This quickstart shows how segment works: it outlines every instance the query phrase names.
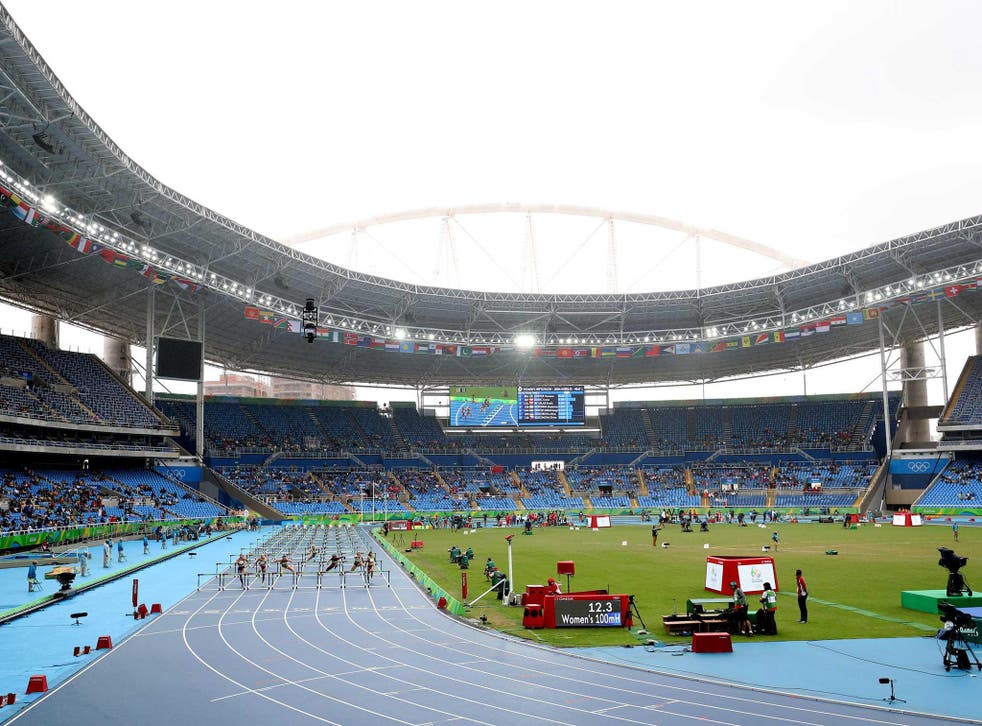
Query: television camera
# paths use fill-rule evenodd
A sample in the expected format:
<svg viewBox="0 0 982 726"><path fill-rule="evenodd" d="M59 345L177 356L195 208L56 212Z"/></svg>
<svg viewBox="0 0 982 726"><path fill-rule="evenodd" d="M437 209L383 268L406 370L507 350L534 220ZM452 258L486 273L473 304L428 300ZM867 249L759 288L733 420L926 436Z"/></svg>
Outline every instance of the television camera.
<svg viewBox="0 0 982 726"><path fill-rule="evenodd" d="M978 636L978 630L974 618L969 614L957 609L948 602L942 601L938 606L943 627L938 631L937 639L945 643L944 651L942 657L945 670L949 672L952 666L962 670L971 670L973 660L978 670L982 670L982 665L968 641L967 636Z"/></svg>
<svg viewBox="0 0 982 726"><path fill-rule="evenodd" d="M937 548L941 556L938 562L939 566L945 567L949 572L946 591L946 596L958 596L964 594L972 597L973 592L959 570L967 564L968 558L959 556L951 549L944 547Z"/></svg>

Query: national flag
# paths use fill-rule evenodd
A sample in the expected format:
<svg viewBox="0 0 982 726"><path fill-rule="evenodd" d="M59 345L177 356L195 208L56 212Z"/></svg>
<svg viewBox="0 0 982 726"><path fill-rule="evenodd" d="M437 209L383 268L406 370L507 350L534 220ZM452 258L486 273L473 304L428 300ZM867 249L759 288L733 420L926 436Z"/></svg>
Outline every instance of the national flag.
<svg viewBox="0 0 982 726"><path fill-rule="evenodd" d="M677 343L675 347L675 353L678 355L685 355L690 354L691 350L691 344L686 342L687 343Z"/></svg>
<svg viewBox="0 0 982 726"><path fill-rule="evenodd" d="M476 357L477 356L485 356L490 355L492 351L490 347L486 346L475 346L471 348L471 355Z"/></svg>
<svg viewBox="0 0 982 726"><path fill-rule="evenodd" d="M656 345L648 345L644 347L644 357L655 357L660 355L660 346Z"/></svg>
<svg viewBox="0 0 982 726"><path fill-rule="evenodd" d="M873 307L875 308L868 308L863 311L866 320L870 320L878 318L880 313L880 308Z"/></svg>
<svg viewBox="0 0 982 726"><path fill-rule="evenodd" d="M944 288L936 288L929 291L925 296L927 301L936 301L946 296L946 292Z"/></svg>
<svg viewBox="0 0 982 726"><path fill-rule="evenodd" d="M165 283L167 281L164 277L160 276L154 268L148 264L144 264L141 270L141 274L153 284L157 285Z"/></svg>
<svg viewBox="0 0 982 726"><path fill-rule="evenodd" d="M115 266L124 268L129 266L130 256L120 253L108 248L106 248L99 253L104 261Z"/></svg>
<svg viewBox="0 0 982 726"><path fill-rule="evenodd" d="M574 348L572 352L572 358L586 358L590 357L590 348Z"/></svg>
<svg viewBox="0 0 982 726"><path fill-rule="evenodd" d="M457 355L458 346L453 344L443 345L439 346L442 350L444 355L453 356Z"/></svg>
<svg viewBox="0 0 982 726"><path fill-rule="evenodd" d="M801 326L799 330L801 338L806 337L813 335L815 332L815 326L810 324L809 325Z"/></svg>
<svg viewBox="0 0 982 726"><path fill-rule="evenodd" d="M556 349L549 347L536 347L533 352L534 357L549 358L556 358Z"/></svg>
<svg viewBox="0 0 982 726"><path fill-rule="evenodd" d="M556 348L556 358L572 358L573 354L572 349L567 347Z"/></svg>
<svg viewBox="0 0 982 726"><path fill-rule="evenodd" d="M398 340L386 340L384 344L384 350L392 352L398 352L400 349L400 344Z"/></svg>
<svg viewBox="0 0 982 726"><path fill-rule="evenodd" d="M761 345L770 343L770 333L758 333L754 340L754 345Z"/></svg>
<svg viewBox="0 0 982 726"><path fill-rule="evenodd" d="M34 209L18 199L18 203L11 207L11 213L16 217L22 221L29 223L28 219L29 215L32 219L34 214ZM13 201L15 197L11 197L11 201Z"/></svg>
<svg viewBox="0 0 982 726"><path fill-rule="evenodd" d="M785 331L775 331L773 334L773 343L781 343L785 342Z"/></svg>
<svg viewBox="0 0 982 726"><path fill-rule="evenodd" d="M632 357L634 349L629 346L621 346L616 348L616 358L628 358Z"/></svg>
<svg viewBox="0 0 982 726"><path fill-rule="evenodd" d="M258 320L259 318L259 314L260 312L258 308L250 306L245 307L245 319Z"/></svg>
<svg viewBox="0 0 982 726"><path fill-rule="evenodd" d="M196 292L201 289L201 285L185 278L174 277L173 279L174 283L184 290L192 292Z"/></svg>
<svg viewBox="0 0 982 726"><path fill-rule="evenodd" d="M948 285L944 290L946 297L955 297L961 293L965 286L960 284Z"/></svg>
<svg viewBox="0 0 982 726"><path fill-rule="evenodd" d="M712 352L722 352L727 349L727 344L724 340L719 342L712 346Z"/></svg>
<svg viewBox="0 0 982 726"><path fill-rule="evenodd" d="M830 331L830 322L827 320L817 322L815 326L815 331L818 333L826 333Z"/></svg>
<svg viewBox="0 0 982 726"><path fill-rule="evenodd" d="M631 357L643 357L645 352L645 347L639 345L637 346L633 346L632 349Z"/></svg>
<svg viewBox="0 0 982 726"><path fill-rule="evenodd" d="M731 350L736 349L740 347L740 342L737 340L728 340L725 344L726 350Z"/></svg>
<svg viewBox="0 0 982 726"><path fill-rule="evenodd" d="M594 348L593 350L599 350L599 357L616 357L618 349L614 347L603 347L599 349Z"/></svg>
<svg viewBox="0 0 982 726"><path fill-rule="evenodd" d="M860 311L853 311L848 313L846 317L847 321L847 324L851 325L856 324L860 324L864 322L864 314Z"/></svg>
<svg viewBox="0 0 982 726"><path fill-rule="evenodd" d="M399 345L399 353L415 353L415 343L408 341L401 341Z"/></svg>
<svg viewBox="0 0 982 726"><path fill-rule="evenodd" d="M289 319L287 322L286 328L288 332L295 333L304 333L303 326L300 320Z"/></svg>
<svg viewBox="0 0 982 726"><path fill-rule="evenodd" d="M847 317L844 315L840 315L829 318L829 322L831 326L836 326L843 325L847 324Z"/></svg>
<svg viewBox="0 0 982 726"><path fill-rule="evenodd" d="M662 354L675 355L675 345L667 345L665 346L661 346L660 353Z"/></svg>
<svg viewBox="0 0 982 726"><path fill-rule="evenodd" d="M800 330L796 329L784 331L784 337L785 341L789 340L798 339L800 336Z"/></svg>
<svg viewBox="0 0 982 726"><path fill-rule="evenodd" d="M748 348L752 346L752 340L750 336L743 336L741 339L741 347Z"/></svg>
<svg viewBox="0 0 982 726"><path fill-rule="evenodd" d="M345 332L342 336L342 344L353 346L358 345L359 340L359 336L357 333L349 332Z"/></svg>

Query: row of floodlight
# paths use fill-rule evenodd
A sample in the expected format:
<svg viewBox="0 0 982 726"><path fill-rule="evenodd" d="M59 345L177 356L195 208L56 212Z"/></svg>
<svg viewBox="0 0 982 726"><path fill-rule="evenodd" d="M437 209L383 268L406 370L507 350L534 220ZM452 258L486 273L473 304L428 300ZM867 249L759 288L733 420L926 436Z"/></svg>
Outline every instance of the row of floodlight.
<svg viewBox="0 0 982 726"><path fill-rule="evenodd" d="M539 336L531 332L514 334L468 332L401 327L389 322L365 320L354 316L326 313L320 318L323 325L368 335L386 335L398 339L452 344L511 345L525 349L541 346L650 344L710 340L759 332L777 331L789 326L799 325L913 294L924 289L982 274L982 262L977 262L925 274L860 293L855 296L785 314L690 329L636 332L597 336ZM0 179L14 187L19 194L99 244L130 256L135 256L168 272L185 277L215 292L236 298L250 304L267 306L272 312L299 318L302 306L234 280L159 250L146 243L138 243L61 204L51 195L36 190L29 181L11 173L0 160Z"/></svg>

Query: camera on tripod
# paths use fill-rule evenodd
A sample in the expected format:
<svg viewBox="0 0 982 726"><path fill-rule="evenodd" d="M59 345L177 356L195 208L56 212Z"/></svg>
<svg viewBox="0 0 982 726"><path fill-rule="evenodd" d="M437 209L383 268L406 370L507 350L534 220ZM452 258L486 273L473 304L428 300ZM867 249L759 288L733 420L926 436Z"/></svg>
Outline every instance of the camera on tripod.
<svg viewBox="0 0 982 726"><path fill-rule="evenodd" d="M967 564L968 558L959 556L951 549L944 547L937 548L941 555L938 564L949 571L946 592L947 596L956 596L964 594L971 596L973 593L964 577L959 571L963 567Z"/></svg>
<svg viewBox="0 0 982 726"><path fill-rule="evenodd" d="M949 603L942 600L938 605L943 628L938 631L937 640L945 642L942 661L946 671L954 667L960 670L970 670L974 662L978 670L982 670L982 664L969 643L968 637L977 637L978 630L973 616L958 609Z"/></svg>

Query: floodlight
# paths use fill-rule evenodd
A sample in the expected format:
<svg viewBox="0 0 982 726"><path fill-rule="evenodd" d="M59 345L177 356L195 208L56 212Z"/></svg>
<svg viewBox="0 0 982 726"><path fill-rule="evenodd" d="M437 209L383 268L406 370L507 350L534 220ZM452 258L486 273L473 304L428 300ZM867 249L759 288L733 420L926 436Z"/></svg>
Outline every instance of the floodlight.
<svg viewBox="0 0 982 726"><path fill-rule="evenodd" d="M536 340L534 335L528 334L520 334L514 337L514 343L516 347L526 349L534 347Z"/></svg>

